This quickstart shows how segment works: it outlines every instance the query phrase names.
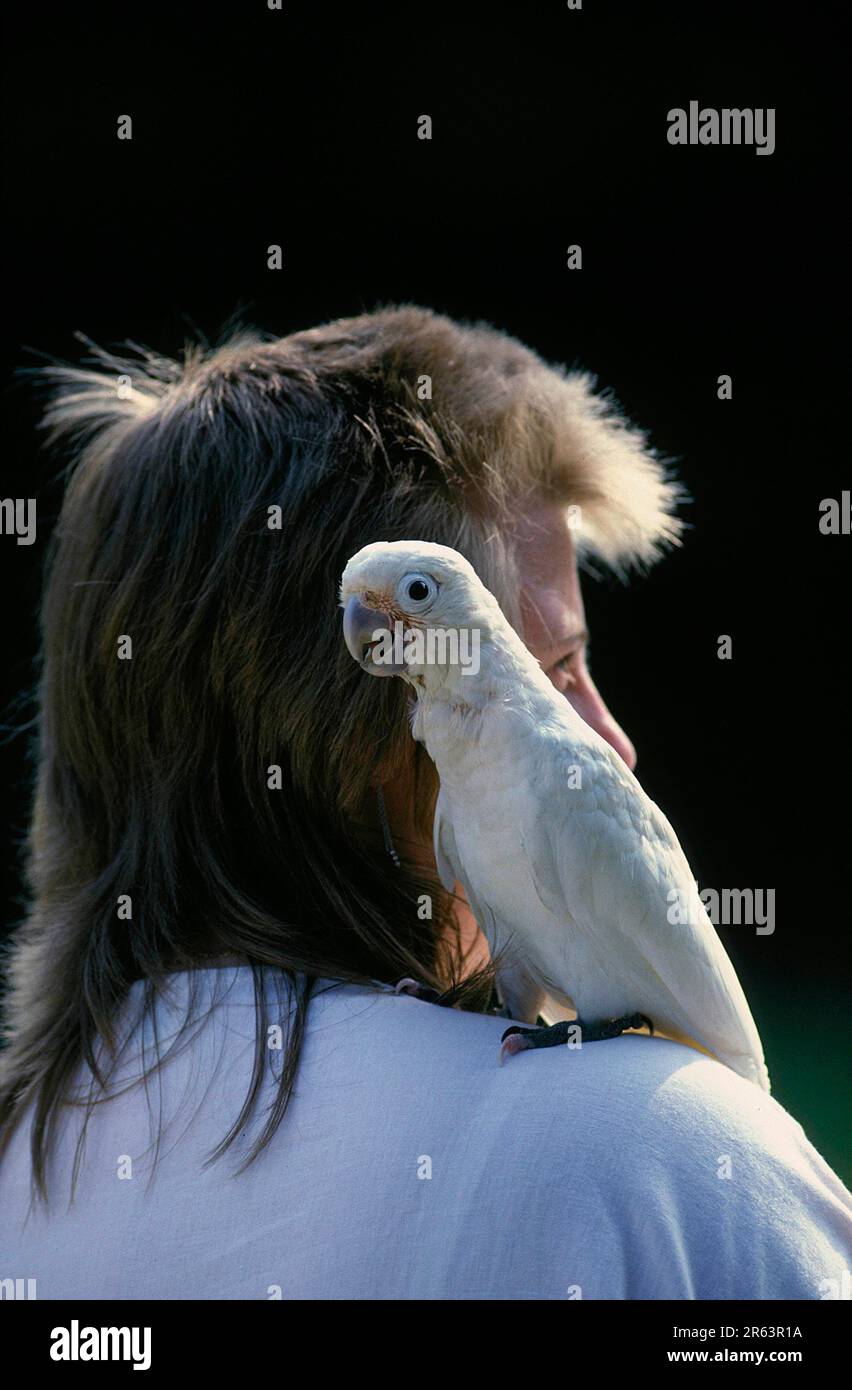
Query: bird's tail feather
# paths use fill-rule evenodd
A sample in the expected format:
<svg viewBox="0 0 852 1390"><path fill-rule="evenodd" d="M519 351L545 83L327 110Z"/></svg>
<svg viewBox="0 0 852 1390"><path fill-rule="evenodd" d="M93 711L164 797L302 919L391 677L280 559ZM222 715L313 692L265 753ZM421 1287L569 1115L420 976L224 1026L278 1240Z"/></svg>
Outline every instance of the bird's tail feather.
<svg viewBox="0 0 852 1390"><path fill-rule="evenodd" d="M687 1034L672 1026L667 1026L663 1029L655 1029L655 1036L667 1038L690 1047L730 1068L737 1074L752 1082L767 1093L771 1093L771 1085L767 1067L762 1054L758 1057L751 1053L735 1053L716 1051L702 1043L691 1034Z"/></svg>
<svg viewBox="0 0 852 1390"><path fill-rule="evenodd" d="M551 1025L558 1022L571 1021L577 1017L577 1011L567 996L556 996L552 993L548 992L540 1009L540 1014L547 1024Z"/></svg>

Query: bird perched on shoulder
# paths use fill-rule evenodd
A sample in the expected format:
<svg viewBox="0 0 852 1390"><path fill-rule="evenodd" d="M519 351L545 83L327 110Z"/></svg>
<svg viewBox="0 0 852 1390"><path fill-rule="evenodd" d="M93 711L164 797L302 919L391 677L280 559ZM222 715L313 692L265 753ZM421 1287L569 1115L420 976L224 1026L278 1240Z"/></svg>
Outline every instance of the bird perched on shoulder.
<svg viewBox="0 0 852 1390"><path fill-rule="evenodd" d="M559 1020L549 1027L512 1027L504 1035L500 1058L531 1047L600 1040L643 1025L703 1049L767 1092L770 1088L760 1038L737 975L704 909L692 873L671 825L617 754L555 689L465 557L448 547L418 540L368 544L348 561L340 588L345 643L352 657L372 676L396 675L410 683L414 693L412 736L424 744L439 773L440 787L433 828L438 875L449 892L460 882L493 956L499 951L498 989L511 1019L534 1025L539 1014Z"/></svg>

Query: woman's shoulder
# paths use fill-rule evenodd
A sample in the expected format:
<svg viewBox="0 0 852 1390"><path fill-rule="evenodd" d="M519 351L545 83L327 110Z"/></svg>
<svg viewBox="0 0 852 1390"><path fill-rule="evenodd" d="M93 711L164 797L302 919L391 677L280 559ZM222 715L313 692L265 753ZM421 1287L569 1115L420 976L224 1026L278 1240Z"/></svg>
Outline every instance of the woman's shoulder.
<svg viewBox="0 0 852 1390"><path fill-rule="evenodd" d="M371 1051L373 1077L387 1071L389 1082L397 1075L402 1056L409 1081L429 1088L434 1104L443 1096L451 1107L461 1091L478 1106L482 1122L521 1119L540 1139L543 1128L559 1138L569 1129L576 1143L607 1144L624 1135L641 1136L648 1147L672 1158L678 1149L712 1148L719 1153L734 1145L741 1153L756 1148L790 1161L807 1141L800 1124L769 1095L705 1054L672 1041L634 1034L575 1047L562 1046L521 1053L500 1064L500 1041L508 1022L502 1018L440 1007L409 996L346 986L319 995L317 1023L326 1040L333 1036L332 1023L363 1036L357 1048ZM587 1134L576 1132L580 1120Z"/></svg>
<svg viewBox="0 0 852 1390"><path fill-rule="evenodd" d="M548 1240L573 1238L577 1220L613 1226L620 1246L637 1254L630 1297L825 1298L850 1262L852 1196L809 1141L801 1126L776 1100L717 1061L685 1045L635 1034L591 1044L524 1052L499 1065L499 1044L505 1020L444 1009L414 999L389 997L378 1003L371 1066L391 1083L384 1100L392 1105L396 1085L420 1096L419 1134L465 1129L465 1162L477 1154L486 1158L479 1176L483 1195L493 1179L499 1192L526 1193L527 1217Z"/></svg>
<svg viewBox="0 0 852 1390"><path fill-rule="evenodd" d="M318 1085L345 1080L351 1090L372 1093L389 1103L398 1090L426 1105L430 1116L475 1116L479 1130L514 1129L514 1150L541 1145L562 1146L570 1139L572 1152L600 1153L612 1165L638 1149L669 1166L702 1164L714 1177L729 1167L802 1168L802 1155L833 1191L849 1200L846 1190L809 1143L801 1126L776 1100L714 1059L677 1042L635 1034L574 1047L563 1046L521 1053L500 1064L500 1040L508 1023L495 1016L442 1007L380 985L362 987L323 979L314 985L308 1014L302 1068ZM174 1018L182 1019L189 990L199 1015L209 1007L227 1039L242 1044L254 1038L257 1026L255 982L249 967L229 967L174 976ZM277 990L273 1000L276 1020L286 1021L286 991Z"/></svg>
<svg viewBox="0 0 852 1390"><path fill-rule="evenodd" d="M625 1190L667 1189L694 1203L702 1193L727 1194L727 1202L767 1216L785 1206L790 1218L797 1204L827 1203L850 1218L852 1197L809 1141L801 1126L776 1100L714 1059L676 1042L634 1034L598 1042L523 1052L500 1064L500 1041L507 1024L503 1018L438 1006L382 986L357 986L326 980L316 983L308 1012L299 1088L306 1102L328 1089L350 1096L353 1116L391 1112L421 1132L456 1134L463 1125L469 1146L501 1147L521 1168L531 1155L554 1171L575 1172L578 1165ZM245 1050L257 1031L254 980L250 968L199 971L176 983L176 1017L183 1012L182 990L192 987L200 1013L210 1003L226 1046ZM276 1008L287 998L276 991Z"/></svg>

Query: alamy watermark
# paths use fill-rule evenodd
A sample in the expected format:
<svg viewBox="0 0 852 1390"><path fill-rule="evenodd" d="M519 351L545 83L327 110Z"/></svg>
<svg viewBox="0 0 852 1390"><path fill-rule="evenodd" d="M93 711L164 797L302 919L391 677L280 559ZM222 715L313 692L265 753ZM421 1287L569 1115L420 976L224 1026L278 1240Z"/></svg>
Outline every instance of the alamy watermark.
<svg viewBox="0 0 852 1390"><path fill-rule="evenodd" d="M671 145L749 145L754 147L756 155L771 155L775 149L775 108L740 109L734 108L699 108L698 101L689 101L688 110L673 108L667 112L668 125L667 138Z"/></svg>
<svg viewBox="0 0 852 1390"><path fill-rule="evenodd" d="M79 1320L72 1319L69 1327L57 1326L52 1329L51 1336L50 1358L55 1361L129 1361L133 1363L133 1370L148 1370L151 1365L151 1327L100 1327L85 1325L81 1326Z"/></svg>
<svg viewBox="0 0 852 1390"><path fill-rule="evenodd" d="M745 925L755 926L756 935L772 935L775 930L775 889L727 888L722 890L698 889L698 897L714 926ZM673 925L698 925L701 919L695 907L695 894L693 890L671 889L666 896L670 906L667 913L667 921Z"/></svg>
<svg viewBox="0 0 852 1390"><path fill-rule="evenodd" d="M37 1278L7 1277L0 1277L0 1300L19 1301L30 1299L37 1299Z"/></svg>
<svg viewBox="0 0 852 1390"><path fill-rule="evenodd" d="M393 632L388 629L378 629L372 634L371 659L375 665L459 666L463 674L478 674L480 667L480 633L478 628L407 627L401 620L395 620Z"/></svg>
<svg viewBox="0 0 852 1390"><path fill-rule="evenodd" d="M5 535L16 535L18 545L32 545L36 538L36 500L32 498L2 498L0 502L0 532Z"/></svg>

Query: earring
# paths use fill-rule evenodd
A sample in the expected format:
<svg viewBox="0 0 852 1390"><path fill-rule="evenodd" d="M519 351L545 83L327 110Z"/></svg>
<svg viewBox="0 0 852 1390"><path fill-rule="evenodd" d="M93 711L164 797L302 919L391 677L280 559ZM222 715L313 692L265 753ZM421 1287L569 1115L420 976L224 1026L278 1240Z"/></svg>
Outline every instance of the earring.
<svg viewBox="0 0 852 1390"><path fill-rule="evenodd" d="M392 840L382 786L380 784L377 789L377 797L380 821L386 850L397 868L401 868L401 862Z"/></svg>

